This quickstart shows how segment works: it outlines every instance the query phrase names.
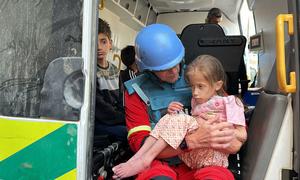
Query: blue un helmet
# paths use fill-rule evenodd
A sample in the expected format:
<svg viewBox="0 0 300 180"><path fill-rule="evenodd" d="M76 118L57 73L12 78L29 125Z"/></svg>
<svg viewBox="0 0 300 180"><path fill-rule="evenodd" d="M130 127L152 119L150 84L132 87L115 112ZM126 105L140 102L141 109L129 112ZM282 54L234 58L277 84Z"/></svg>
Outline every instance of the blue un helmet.
<svg viewBox="0 0 300 180"><path fill-rule="evenodd" d="M169 26L162 24L152 24L142 29L138 34L135 41L136 55L136 61L139 68L141 72L145 70L155 71L166 70L171 68L178 64L183 60L184 54L184 47L180 40L177 36L174 30L172 30Z"/></svg>

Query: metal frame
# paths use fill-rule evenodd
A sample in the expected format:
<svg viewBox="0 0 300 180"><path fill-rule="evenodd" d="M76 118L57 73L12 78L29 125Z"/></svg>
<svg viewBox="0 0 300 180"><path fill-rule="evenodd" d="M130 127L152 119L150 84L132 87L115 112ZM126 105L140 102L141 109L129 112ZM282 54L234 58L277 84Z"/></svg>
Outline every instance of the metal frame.
<svg viewBox="0 0 300 180"><path fill-rule="evenodd" d="M299 131L300 123L300 117L299 113L300 103L300 94L299 85L300 81L299 78L300 68L300 64L299 59L300 61L299 48L299 32L300 34L299 19L300 4L298 1L288 0L288 10L291 15L292 13L294 17L293 22L294 20L294 34L291 38L291 42L292 46L291 51L293 51L294 57L294 66L296 74L296 84L298 84L298 87L296 87L296 91L293 95L292 98L293 104L293 108L294 138L294 161L293 168L298 174L298 180L300 177L300 159L298 155L300 151L300 141L299 143L300 135Z"/></svg>
<svg viewBox="0 0 300 180"><path fill-rule="evenodd" d="M77 179L81 179L84 180L88 179L92 179L91 175L92 157L93 138L94 120L95 96L95 92L96 62L97 40L97 34L98 4L98 0L84 0L83 7L83 19L82 42L82 56L84 61L83 66L83 73L85 78L84 93L84 102L81 109L79 126L78 129L77 159Z"/></svg>

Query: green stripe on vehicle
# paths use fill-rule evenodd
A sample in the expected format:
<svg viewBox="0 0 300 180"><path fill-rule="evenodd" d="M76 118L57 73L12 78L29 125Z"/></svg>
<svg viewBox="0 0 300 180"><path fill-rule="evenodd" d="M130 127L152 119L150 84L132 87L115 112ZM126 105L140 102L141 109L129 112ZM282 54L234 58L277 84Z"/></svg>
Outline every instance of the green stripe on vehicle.
<svg viewBox="0 0 300 180"><path fill-rule="evenodd" d="M0 179L8 180L12 179L18 179L27 180L37 179L41 180L46 179L54 179L76 168L76 156L77 134L77 125L73 124L67 124L56 130L44 137L40 139L9 157L4 160L0 162Z"/></svg>

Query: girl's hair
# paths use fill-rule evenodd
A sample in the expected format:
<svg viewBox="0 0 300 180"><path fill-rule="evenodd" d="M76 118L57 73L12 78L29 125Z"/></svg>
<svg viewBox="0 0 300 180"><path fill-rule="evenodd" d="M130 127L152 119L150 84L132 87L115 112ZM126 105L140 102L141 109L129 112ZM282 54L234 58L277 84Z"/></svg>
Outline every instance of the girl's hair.
<svg viewBox="0 0 300 180"><path fill-rule="evenodd" d="M189 82L191 76L195 76L196 74L200 72L209 83L211 85L216 82L219 81L223 81L223 87L218 91L217 92L218 95L223 96L227 93L225 93L226 75L222 65L218 59L210 55L200 55L189 64L186 69L185 73L185 77L188 82Z"/></svg>

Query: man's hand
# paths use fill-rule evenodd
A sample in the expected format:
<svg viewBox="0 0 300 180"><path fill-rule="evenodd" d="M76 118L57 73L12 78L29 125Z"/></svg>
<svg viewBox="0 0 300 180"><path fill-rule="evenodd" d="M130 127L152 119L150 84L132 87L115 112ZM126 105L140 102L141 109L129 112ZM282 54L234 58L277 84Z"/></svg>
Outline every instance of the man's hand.
<svg viewBox="0 0 300 180"><path fill-rule="evenodd" d="M227 122L219 122L219 118L218 117L214 117L206 120L198 121L199 125L199 127L196 131L191 134L187 135L185 138L188 145L189 149L204 148L211 148L219 150L224 151L231 146L232 141L236 138L234 128L232 124ZM208 117L202 116L203 119L206 119Z"/></svg>

